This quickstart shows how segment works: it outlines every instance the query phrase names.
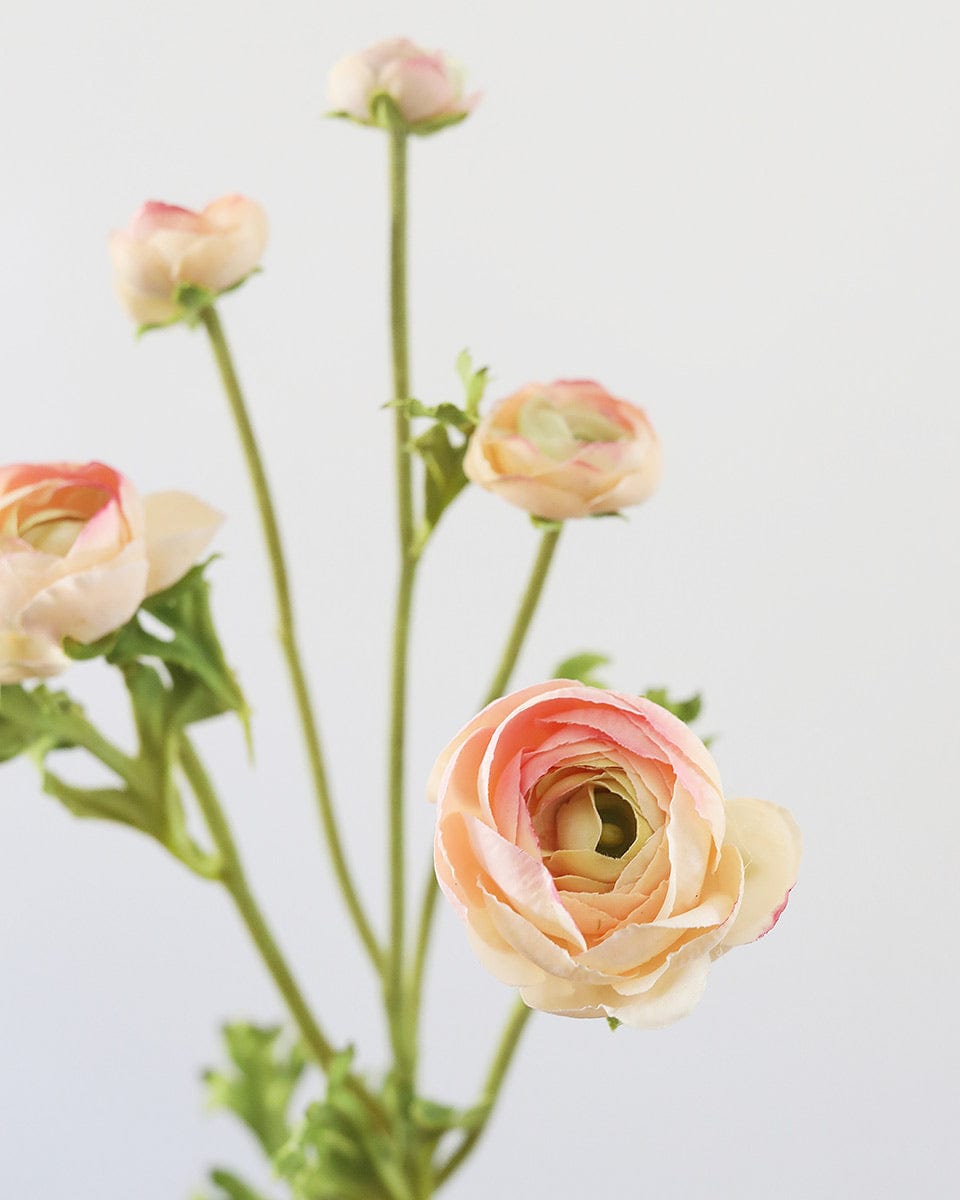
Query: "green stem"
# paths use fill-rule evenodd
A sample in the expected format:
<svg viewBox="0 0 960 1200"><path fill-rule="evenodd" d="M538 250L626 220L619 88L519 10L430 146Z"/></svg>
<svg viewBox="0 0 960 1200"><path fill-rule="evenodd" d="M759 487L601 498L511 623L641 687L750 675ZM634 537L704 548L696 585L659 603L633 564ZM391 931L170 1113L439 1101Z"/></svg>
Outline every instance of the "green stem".
<svg viewBox="0 0 960 1200"><path fill-rule="evenodd" d="M234 838L213 785L200 758L186 734L180 736L180 763L223 864L221 880L234 901L236 908L312 1054L321 1067L327 1070L336 1052L320 1028L266 922L248 883ZM383 1120L382 1106L355 1080L354 1090L378 1119Z"/></svg>
<svg viewBox="0 0 960 1200"><path fill-rule="evenodd" d="M389 912L390 943L385 982L385 1001L398 1078L403 1092L410 1085L413 1049L405 1037L403 977L405 912L404 795L405 715L410 618L417 562L414 546L414 518L409 417L399 408L394 408L394 443L400 571L397 587L392 653L388 778ZM407 232L407 132L398 120L389 131L389 170L391 213L390 236L390 318L394 400L401 400L409 397L409 365L407 312L406 250Z"/></svg>
<svg viewBox="0 0 960 1200"><path fill-rule="evenodd" d="M466 1134L460 1145L438 1171L435 1178L437 1189L448 1180L473 1150L485 1131L506 1075L523 1031L532 1011L518 999L505 1025L497 1051L490 1068L479 1102L485 1110L480 1122Z"/></svg>
<svg viewBox="0 0 960 1200"><path fill-rule="evenodd" d="M544 530L536 558L498 666L482 705L484 707L503 695L507 687L528 630L542 593L560 535L562 527L551 527Z"/></svg>
<svg viewBox="0 0 960 1200"><path fill-rule="evenodd" d="M184 734L180 740L180 761L216 848L221 854L224 865L222 881L234 900L240 915L311 1051L321 1066L326 1069L333 1057L334 1050L318 1026L260 911L248 885L235 842L215 791L203 764L189 740Z"/></svg>
<svg viewBox="0 0 960 1200"><path fill-rule="evenodd" d="M553 527L544 530L532 569L498 666L481 706L482 709L501 696L507 688L528 630L542 594L562 528ZM426 959L439 892L432 856L424 880L418 925L417 939L409 989L410 1003L411 1042L416 1043Z"/></svg>
<svg viewBox="0 0 960 1200"><path fill-rule="evenodd" d="M222 326L215 308L211 305L201 311L201 318L208 334L245 457L259 512L271 570L278 617L278 635L287 665L306 749L322 827L327 841L337 882L358 934L377 970L382 971L382 952L365 913L350 873L340 839L326 775L319 733L297 642L290 588L278 523L258 445Z"/></svg>

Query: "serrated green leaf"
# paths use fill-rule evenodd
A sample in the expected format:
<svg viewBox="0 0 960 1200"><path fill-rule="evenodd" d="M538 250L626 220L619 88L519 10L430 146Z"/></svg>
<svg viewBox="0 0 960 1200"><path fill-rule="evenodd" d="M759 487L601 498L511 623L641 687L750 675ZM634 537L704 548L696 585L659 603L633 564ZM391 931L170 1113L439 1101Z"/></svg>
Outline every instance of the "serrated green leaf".
<svg viewBox="0 0 960 1200"><path fill-rule="evenodd" d="M204 1075L209 1105L234 1112L255 1136L267 1154L272 1156L289 1140L291 1133L288 1113L293 1094L307 1065L307 1057L299 1041L287 1047L278 1045L281 1032L278 1026L262 1027L240 1022L224 1025L222 1032L227 1052L235 1070L227 1071L208 1070Z"/></svg>
<svg viewBox="0 0 960 1200"><path fill-rule="evenodd" d="M569 657L557 665L553 673L553 678L576 680L588 686L599 688L603 688L607 686L595 673L595 668L609 665L611 661L610 657L600 652L588 651L582 651Z"/></svg>

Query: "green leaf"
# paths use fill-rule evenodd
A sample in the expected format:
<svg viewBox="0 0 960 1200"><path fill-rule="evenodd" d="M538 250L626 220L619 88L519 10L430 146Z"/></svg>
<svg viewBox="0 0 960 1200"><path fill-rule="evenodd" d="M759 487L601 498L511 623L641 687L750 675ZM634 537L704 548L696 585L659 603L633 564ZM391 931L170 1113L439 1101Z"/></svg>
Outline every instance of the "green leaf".
<svg viewBox="0 0 960 1200"><path fill-rule="evenodd" d="M489 367L474 368L471 355L468 350L464 349L459 354L456 361L456 369L465 390L465 413L472 421L475 426L479 420L479 409L488 381Z"/></svg>
<svg viewBox="0 0 960 1200"><path fill-rule="evenodd" d="M49 795L57 799L77 817L109 820L127 825L155 837L161 837L162 831L155 810L150 805L145 805L128 788L81 788L70 785L48 770L43 770L43 789Z"/></svg>
<svg viewBox="0 0 960 1200"><path fill-rule="evenodd" d="M82 711L64 692L51 692L43 685L38 685L28 692L21 684L0 686L0 762L5 762L23 753L35 753L40 759L47 750L73 744L64 734L64 723L72 713Z"/></svg>
<svg viewBox="0 0 960 1200"><path fill-rule="evenodd" d="M222 1032L227 1051L234 1069L227 1071L208 1070L204 1076L208 1102L213 1107L227 1109L236 1114L255 1136L266 1153L272 1157L292 1135L288 1113L293 1094L303 1075L308 1059L299 1040L288 1046L278 1045L281 1031L278 1026L262 1027L246 1023L232 1023L224 1026Z"/></svg>
<svg viewBox="0 0 960 1200"><path fill-rule="evenodd" d="M399 409L411 418L427 418L452 427L463 433L468 434L472 431L476 423L466 411L451 403L444 403L434 406L429 406L415 399L403 399L389 402L383 407Z"/></svg>
<svg viewBox="0 0 960 1200"><path fill-rule="evenodd" d="M606 1020L610 1030L615 1032L623 1023L617 1018L608 1016Z"/></svg>
<svg viewBox="0 0 960 1200"><path fill-rule="evenodd" d="M600 652L588 651L581 651L564 660L555 667L552 677L558 679L569 679L576 680L588 686L599 688L604 688L608 685L600 679L595 673L596 668L609 665L611 661L610 657Z"/></svg>
<svg viewBox="0 0 960 1200"><path fill-rule="evenodd" d="M211 1180L221 1191L226 1200L266 1200L262 1193L255 1190L233 1173L221 1168L215 1168L210 1173ZM220 1196L215 1200L221 1200Z"/></svg>
<svg viewBox="0 0 960 1200"><path fill-rule="evenodd" d="M452 445L444 424L436 423L413 441L412 445L425 464L425 521L431 529L435 527L445 509L468 483L462 465L467 443L456 447Z"/></svg>
<svg viewBox="0 0 960 1200"><path fill-rule="evenodd" d="M160 661L166 669L171 681L162 696L166 722L181 727L230 711L238 713L249 739L249 709L235 676L228 665L215 628L210 605L209 584L204 576L212 559L193 568L171 587L145 600L140 610L164 625L169 636L161 639L144 628L139 612L125 626L96 643L85 646L67 639L63 648L70 658L88 659L102 655L108 663L124 669L144 659ZM161 692L155 689L151 704L160 704Z"/></svg>
<svg viewBox="0 0 960 1200"><path fill-rule="evenodd" d="M702 706L702 697L699 692L683 700L671 698L666 688L659 687L650 689L642 694L648 699L666 709L685 723L692 723L700 714Z"/></svg>

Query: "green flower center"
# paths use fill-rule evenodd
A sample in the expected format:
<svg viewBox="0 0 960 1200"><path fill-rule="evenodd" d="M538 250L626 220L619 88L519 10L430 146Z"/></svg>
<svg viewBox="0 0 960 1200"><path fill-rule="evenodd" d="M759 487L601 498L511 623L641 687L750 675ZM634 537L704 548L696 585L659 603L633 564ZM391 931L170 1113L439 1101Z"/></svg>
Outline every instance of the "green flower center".
<svg viewBox="0 0 960 1200"><path fill-rule="evenodd" d="M637 839L638 828L637 815L632 805L623 797L605 789L596 788L593 797L594 806L601 822L601 831L594 850L608 858L619 859L632 847Z"/></svg>

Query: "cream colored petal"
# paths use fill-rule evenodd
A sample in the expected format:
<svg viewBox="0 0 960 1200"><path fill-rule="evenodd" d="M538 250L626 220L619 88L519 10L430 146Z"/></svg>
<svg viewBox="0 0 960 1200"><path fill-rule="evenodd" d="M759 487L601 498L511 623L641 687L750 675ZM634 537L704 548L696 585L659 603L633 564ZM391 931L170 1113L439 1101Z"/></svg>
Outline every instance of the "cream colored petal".
<svg viewBox="0 0 960 1200"><path fill-rule="evenodd" d="M671 867L669 907L668 917L687 911L698 902L709 882L707 876L714 844L710 825L698 814L689 793L678 784L671 802L666 828Z"/></svg>
<svg viewBox="0 0 960 1200"><path fill-rule="evenodd" d="M495 931L487 918L486 923L488 927L481 933L479 928L488 914L472 911L467 926L468 938L472 949L483 967L502 983L516 987L527 986L540 983L548 977L541 967L517 954Z"/></svg>
<svg viewBox="0 0 960 1200"><path fill-rule="evenodd" d="M179 492L162 492L144 498L146 551L149 567L147 582L147 595L151 595L172 585L190 569L209 544L223 520L222 514L190 494Z"/></svg>
<svg viewBox="0 0 960 1200"><path fill-rule="evenodd" d="M22 618L23 627L28 631L43 633L60 642L67 636L83 643L92 642L121 627L133 616L144 598L147 573L147 564L141 542L129 544L124 551L110 562L60 578L42 591L25 607Z"/></svg>
<svg viewBox="0 0 960 1200"><path fill-rule="evenodd" d="M365 121L370 119L370 99L376 85L376 74L360 54L353 54L341 60L331 69L328 79L328 98L332 109L336 112L345 112L358 120Z"/></svg>
<svg viewBox="0 0 960 1200"><path fill-rule="evenodd" d="M608 990L595 987L583 987L565 980L550 978L520 988L520 997L527 1006L536 1010L574 1018L596 1018L605 1016L606 1012L600 1001L600 997L605 996Z"/></svg>
<svg viewBox="0 0 960 1200"><path fill-rule="evenodd" d="M33 634L15 630L1 630L0 635L0 684L18 683L33 678L45 678L61 673L71 662L61 649L58 643L40 634Z"/></svg>
<svg viewBox="0 0 960 1200"><path fill-rule="evenodd" d="M702 955L684 965L670 970L663 975L652 989L637 996L625 1004L606 1004L605 1009L607 1014L634 1028L647 1029L661 1028L690 1013L702 996L709 971L710 960L708 956Z"/></svg>
<svg viewBox="0 0 960 1200"><path fill-rule="evenodd" d="M789 894L797 879L801 854L802 837L794 818L787 810L760 799L738 799L727 802L727 841L739 850L744 866L744 887L740 909L721 946L722 951L754 941L773 928L786 905Z"/></svg>

